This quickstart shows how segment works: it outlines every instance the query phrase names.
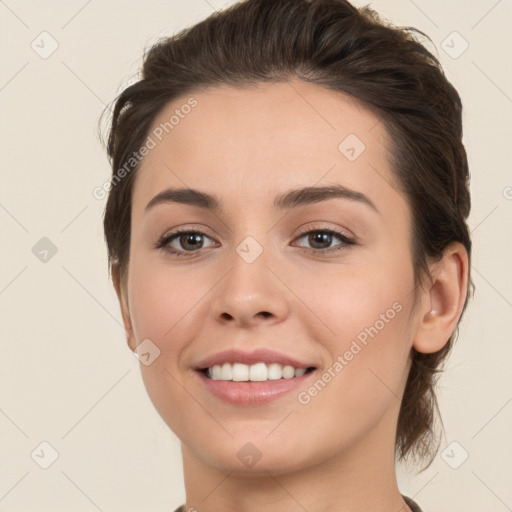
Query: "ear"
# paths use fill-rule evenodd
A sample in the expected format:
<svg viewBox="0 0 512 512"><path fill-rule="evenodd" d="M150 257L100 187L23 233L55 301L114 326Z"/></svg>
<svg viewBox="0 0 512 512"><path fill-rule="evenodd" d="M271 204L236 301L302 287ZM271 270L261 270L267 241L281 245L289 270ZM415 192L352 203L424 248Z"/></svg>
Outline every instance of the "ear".
<svg viewBox="0 0 512 512"><path fill-rule="evenodd" d="M121 280L119 265L117 264L112 264L111 269L112 280L119 302L128 345L132 351L136 349L135 335L134 335L128 303L128 299L126 283Z"/></svg>
<svg viewBox="0 0 512 512"><path fill-rule="evenodd" d="M468 285L468 256L465 248L460 242L453 242L444 250L442 259L431 268L432 280L425 289L423 295L418 315L418 322L413 344L414 348L421 353L432 353L441 350L447 343L457 325L465 302Z"/></svg>

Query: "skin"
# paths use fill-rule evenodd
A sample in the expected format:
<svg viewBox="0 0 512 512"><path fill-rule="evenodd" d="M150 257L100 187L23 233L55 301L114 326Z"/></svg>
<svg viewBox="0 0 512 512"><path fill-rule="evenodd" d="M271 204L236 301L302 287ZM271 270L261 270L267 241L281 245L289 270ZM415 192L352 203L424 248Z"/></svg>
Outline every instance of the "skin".
<svg viewBox="0 0 512 512"><path fill-rule="evenodd" d="M388 162L388 141L385 128L375 115L349 96L295 80L288 83L264 84L241 89L225 86L204 89L174 100L154 121L153 128L166 121L191 95L199 102L143 160L137 172L133 193L130 260L126 280L114 279L131 350L148 337L160 349L160 356L141 370L146 389L159 414L181 441L188 508L203 511L364 511L394 512L408 510L397 487L394 456L395 430L413 346L422 353L441 350L456 326L466 294L468 265L467 253L461 244L451 243L440 262L431 266L432 280L422 288L414 288L410 233L411 219L409 208L396 184ZM397 302L403 307L308 404L300 404L294 391L266 405L244 406L227 403L209 393L192 368L201 359L228 348L270 348L315 365L317 376L301 389L306 390L350 345L365 328L375 324ZM379 212L358 201L337 198L286 211L272 209L272 198L293 188L340 184L367 195ZM224 204L221 212L213 213L190 205L166 203L144 211L151 198L169 187L189 187L215 194ZM179 227L196 228L204 233L203 247L178 258L155 247L159 238ZM301 231L326 228L342 232L357 242L335 252L343 243L336 237L316 247ZM337 147L349 134L356 134L367 148L355 161L349 161ZM235 250L250 235L262 246L263 253L250 265ZM245 467L236 455L250 441L262 457L253 467ZM187 253L178 236L171 247ZM320 247L331 249L329 254L311 253Z"/></svg>

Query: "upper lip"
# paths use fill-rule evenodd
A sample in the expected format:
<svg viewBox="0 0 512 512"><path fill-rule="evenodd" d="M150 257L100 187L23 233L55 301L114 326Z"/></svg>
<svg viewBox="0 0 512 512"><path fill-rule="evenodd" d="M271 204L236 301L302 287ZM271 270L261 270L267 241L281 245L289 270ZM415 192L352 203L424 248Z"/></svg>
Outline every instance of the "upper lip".
<svg viewBox="0 0 512 512"><path fill-rule="evenodd" d="M201 370L226 363L240 363L250 365L262 362L267 364L276 363L286 366L289 365L295 368L309 368L314 366L314 365L303 362L284 354L271 350L261 348L248 352L236 349L225 350L212 355L200 361L196 366L196 370Z"/></svg>

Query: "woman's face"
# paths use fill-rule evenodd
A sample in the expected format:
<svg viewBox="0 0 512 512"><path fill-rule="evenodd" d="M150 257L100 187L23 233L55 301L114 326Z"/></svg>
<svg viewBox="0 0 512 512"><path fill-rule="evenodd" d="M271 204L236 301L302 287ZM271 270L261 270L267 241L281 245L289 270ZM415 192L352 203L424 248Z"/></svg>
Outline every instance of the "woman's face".
<svg viewBox="0 0 512 512"><path fill-rule="evenodd" d="M395 182L388 161L386 132L377 118L353 98L298 80L243 89L225 86L207 89L173 101L153 122L147 154L140 164L133 191L131 243L126 292L130 347L140 352L142 377L156 409L182 442L186 454L209 465L233 472L271 471L275 474L311 466L334 456L393 454L396 420L407 375L416 319L412 310L414 285L410 241L411 214ZM169 193L181 188L212 196L218 204L187 192ZM219 363L212 380L201 369ZM174 235L176 230L200 232Z"/></svg>

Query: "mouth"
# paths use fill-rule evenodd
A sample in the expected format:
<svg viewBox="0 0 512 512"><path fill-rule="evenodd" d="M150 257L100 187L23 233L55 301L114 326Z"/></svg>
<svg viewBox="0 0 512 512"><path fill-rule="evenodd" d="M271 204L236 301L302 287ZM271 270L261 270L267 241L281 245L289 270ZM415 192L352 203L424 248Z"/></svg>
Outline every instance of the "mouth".
<svg viewBox="0 0 512 512"><path fill-rule="evenodd" d="M231 405L244 406L260 406L285 397L293 397L293 392L297 393L300 387L306 387L308 382L317 373L315 367L301 368L295 368L289 365L282 367L278 363L275 367L274 364L256 363L250 366L242 363L223 363L225 364L201 369L195 372L204 388L211 395Z"/></svg>
<svg viewBox="0 0 512 512"><path fill-rule="evenodd" d="M312 378L318 368L312 364L303 362L289 356L265 349L259 349L250 353L238 350L228 350L209 357L198 363L194 369L201 383L209 393L231 404L238 405L261 405L275 400L296 390Z"/></svg>
<svg viewBox="0 0 512 512"><path fill-rule="evenodd" d="M271 363L259 362L250 365L241 363L227 363L219 364L197 370L207 378L213 380L241 382L260 382L292 379L301 377L314 371L316 367L295 367L291 365L284 365L277 363Z"/></svg>

